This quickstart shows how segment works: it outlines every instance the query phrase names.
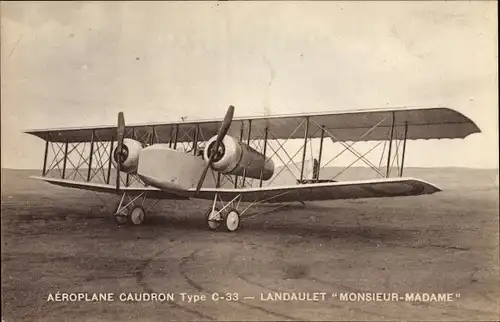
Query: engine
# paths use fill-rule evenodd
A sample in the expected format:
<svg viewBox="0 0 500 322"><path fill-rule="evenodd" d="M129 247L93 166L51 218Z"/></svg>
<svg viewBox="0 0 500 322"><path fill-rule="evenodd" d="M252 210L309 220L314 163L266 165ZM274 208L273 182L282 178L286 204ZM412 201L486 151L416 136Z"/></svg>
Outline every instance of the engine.
<svg viewBox="0 0 500 322"><path fill-rule="evenodd" d="M129 138L125 138L123 144L122 157L122 161L120 165L120 170L127 173L136 173L138 168L139 154L143 147L143 145L138 141ZM115 148L112 160L115 167L119 158L117 149Z"/></svg>
<svg viewBox="0 0 500 322"><path fill-rule="evenodd" d="M262 175L262 180L267 180L271 178L274 172L274 165L273 161L246 144L230 136L226 135L219 147L218 151L212 151L214 147L216 139L216 136L212 137L207 143L204 153L204 158L207 163L212 153L215 152L216 154L213 160L212 167L215 170L222 173L237 175L242 176L244 173L246 177L259 179Z"/></svg>

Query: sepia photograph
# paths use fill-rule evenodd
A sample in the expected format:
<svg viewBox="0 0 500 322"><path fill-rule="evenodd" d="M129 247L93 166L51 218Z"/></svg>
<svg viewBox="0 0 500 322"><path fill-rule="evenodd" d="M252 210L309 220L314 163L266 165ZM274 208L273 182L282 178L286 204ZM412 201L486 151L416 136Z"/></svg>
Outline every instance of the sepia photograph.
<svg viewBox="0 0 500 322"><path fill-rule="evenodd" d="M1 1L1 322L30 321L494 321L500 320L499 235L498 29L497 1Z"/></svg>

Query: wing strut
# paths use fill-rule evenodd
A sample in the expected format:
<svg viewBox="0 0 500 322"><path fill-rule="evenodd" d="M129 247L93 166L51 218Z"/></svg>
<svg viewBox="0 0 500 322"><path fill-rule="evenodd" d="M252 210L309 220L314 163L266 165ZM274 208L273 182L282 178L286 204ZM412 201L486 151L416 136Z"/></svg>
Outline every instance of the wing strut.
<svg viewBox="0 0 500 322"><path fill-rule="evenodd" d="M391 133L390 137L388 155L386 173L386 177L389 177L390 173L390 166L391 166L390 162L391 160L392 144L394 132L395 118L395 114L393 111L392 116Z"/></svg>
<svg viewBox="0 0 500 322"><path fill-rule="evenodd" d="M400 172L399 176L401 177L403 176L404 164L405 157L407 136L408 128L408 124L409 123L405 122L405 126L403 146L402 157Z"/></svg>

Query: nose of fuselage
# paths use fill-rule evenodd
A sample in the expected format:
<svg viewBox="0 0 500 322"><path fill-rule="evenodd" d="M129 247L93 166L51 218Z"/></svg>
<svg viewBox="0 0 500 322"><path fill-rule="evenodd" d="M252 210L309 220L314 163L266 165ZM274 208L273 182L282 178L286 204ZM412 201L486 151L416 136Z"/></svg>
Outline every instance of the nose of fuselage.
<svg viewBox="0 0 500 322"><path fill-rule="evenodd" d="M142 149L140 154L138 168L138 174L145 183L163 190L167 189L179 189L184 190L189 189L195 186L203 170L205 163L202 158L196 155L192 152L185 152L173 149L166 144L155 144Z"/></svg>

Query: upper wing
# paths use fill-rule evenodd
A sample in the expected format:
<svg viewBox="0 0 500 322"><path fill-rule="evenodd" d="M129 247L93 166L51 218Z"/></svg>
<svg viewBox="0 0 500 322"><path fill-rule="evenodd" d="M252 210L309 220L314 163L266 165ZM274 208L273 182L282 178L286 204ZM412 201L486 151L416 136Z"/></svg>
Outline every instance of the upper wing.
<svg viewBox="0 0 500 322"><path fill-rule="evenodd" d="M432 194L442 190L427 182L418 179L410 178L384 178L369 180L319 183L259 188L227 189L203 188L197 196L194 189L190 189L191 197L205 199L214 199L215 192L224 200L230 200L241 194L241 201L254 202L280 202L303 201L331 200L346 199L409 196Z"/></svg>
<svg viewBox="0 0 500 322"><path fill-rule="evenodd" d="M250 136L251 140L268 138L272 139L303 138L305 133L303 129L298 130L306 121L310 123L308 130L308 137L313 138L320 137L322 133L318 129L322 126L340 141L372 141L387 140L390 136L392 125L401 131L407 125L407 140L422 139L463 138L480 130L475 123L461 113L449 108L435 107L437 108L406 108L346 111L336 112L235 118L227 134L237 137L247 140ZM128 125L127 137L138 138L150 137L154 143L167 143L175 138L180 142L190 142L194 140L196 129L200 130L198 140L205 141L216 134L222 120L214 119L184 122L137 124ZM28 133L53 142L89 142L91 138L95 141L113 141L116 134L116 125L111 126L68 128L61 128L25 131ZM266 128L270 136L265 136Z"/></svg>

